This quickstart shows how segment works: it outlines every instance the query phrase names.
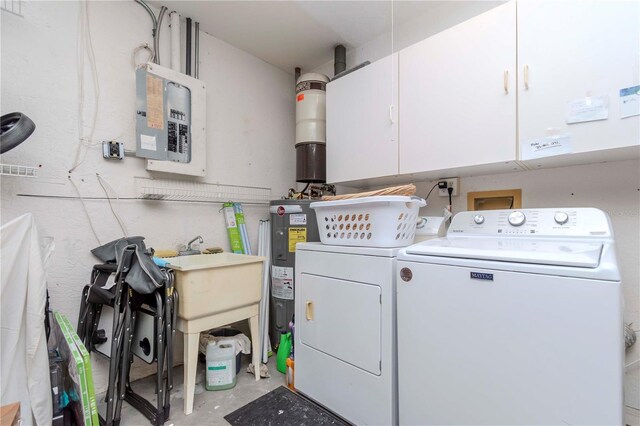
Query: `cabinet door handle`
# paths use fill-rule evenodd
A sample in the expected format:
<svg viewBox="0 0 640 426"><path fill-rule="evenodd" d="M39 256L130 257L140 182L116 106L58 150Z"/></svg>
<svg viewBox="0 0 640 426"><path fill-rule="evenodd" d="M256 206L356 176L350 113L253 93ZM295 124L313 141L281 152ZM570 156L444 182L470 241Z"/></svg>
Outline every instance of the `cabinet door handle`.
<svg viewBox="0 0 640 426"><path fill-rule="evenodd" d="M307 300L306 303L305 315L307 321L313 320L313 305L312 301Z"/></svg>
<svg viewBox="0 0 640 426"><path fill-rule="evenodd" d="M509 80L508 76L509 74L508 70L505 70L503 76L503 83L505 94L507 94L509 93L509 89L508 84L509 86Z"/></svg>
<svg viewBox="0 0 640 426"><path fill-rule="evenodd" d="M523 77L525 90L529 90L529 66L525 64L523 72Z"/></svg>
<svg viewBox="0 0 640 426"><path fill-rule="evenodd" d="M394 114L395 106L393 105L389 105L389 120L392 124L395 123Z"/></svg>

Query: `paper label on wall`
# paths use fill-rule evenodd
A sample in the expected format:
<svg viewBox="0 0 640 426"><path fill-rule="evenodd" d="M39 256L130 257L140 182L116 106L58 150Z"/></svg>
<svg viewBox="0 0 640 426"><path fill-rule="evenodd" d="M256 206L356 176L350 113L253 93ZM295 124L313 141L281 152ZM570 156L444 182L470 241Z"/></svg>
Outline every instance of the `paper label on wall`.
<svg viewBox="0 0 640 426"><path fill-rule="evenodd" d="M573 124L577 123L608 119L609 111L609 101L608 96L604 95L604 96L587 97L577 99L567 102L566 109L566 120L567 124Z"/></svg>
<svg viewBox="0 0 640 426"><path fill-rule="evenodd" d="M290 300L294 300L294 268L290 267L286 267L272 266L272 277L271 281L272 285L271 288L272 288L271 292L272 296L281 299Z"/></svg>
<svg viewBox="0 0 640 426"><path fill-rule="evenodd" d="M163 79L147 74L146 80L147 100L147 109L146 113L147 119L147 127L152 128L163 130L164 126L164 112L163 108L164 104L163 93Z"/></svg>
<svg viewBox="0 0 640 426"><path fill-rule="evenodd" d="M625 118L633 116L640 115L640 86L627 87L629 88L620 89L620 106L621 118Z"/></svg>
<svg viewBox="0 0 640 426"><path fill-rule="evenodd" d="M295 248L297 243L302 242L306 242L307 238L307 228L289 228L288 233L288 251L291 253L295 252Z"/></svg>
<svg viewBox="0 0 640 426"><path fill-rule="evenodd" d="M520 147L520 156L522 160L529 160L553 156L570 153L572 152L571 139L571 135L555 135L521 142Z"/></svg>
<svg viewBox="0 0 640 426"><path fill-rule="evenodd" d="M156 151L157 149L156 137L142 134L140 136L140 144L141 148L145 150Z"/></svg>
<svg viewBox="0 0 640 426"><path fill-rule="evenodd" d="M307 215L305 214L291 214L290 217L290 225L306 225L307 223Z"/></svg>

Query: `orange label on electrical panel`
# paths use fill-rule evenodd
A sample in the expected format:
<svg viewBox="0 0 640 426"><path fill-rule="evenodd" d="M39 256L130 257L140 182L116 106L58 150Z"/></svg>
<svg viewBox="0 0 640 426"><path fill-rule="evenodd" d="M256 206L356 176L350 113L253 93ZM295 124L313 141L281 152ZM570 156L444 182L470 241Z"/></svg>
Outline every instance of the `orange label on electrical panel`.
<svg viewBox="0 0 640 426"><path fill-rule="evenodd" d="M300 94L298 95L297 96L297 102L301 102L300 101L304 100L304 94Z"/></svg>
<svg viewBox="0 0 640 426"><path fill-rule="evenodd" d="M146 113L147 117L147 127L162 130L164 129L164 114L163 83L162 79L148 74L146 77L147 101L147 109Z"/></svg>

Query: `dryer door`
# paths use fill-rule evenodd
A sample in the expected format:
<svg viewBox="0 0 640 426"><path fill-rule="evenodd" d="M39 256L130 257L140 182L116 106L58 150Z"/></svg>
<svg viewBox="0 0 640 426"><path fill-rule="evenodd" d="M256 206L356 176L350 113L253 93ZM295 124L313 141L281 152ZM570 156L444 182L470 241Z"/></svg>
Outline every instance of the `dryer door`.
<svg viewBox="0 0 640 426"><path fill-rule="evenodd" d="M296 328L300 335L302 344L376 375L380 375L381 351L381 290L379 286L344 280L341 280L303 273L296 290L296 298L300 298L304 305L302 318L296 318Z"/></svg>

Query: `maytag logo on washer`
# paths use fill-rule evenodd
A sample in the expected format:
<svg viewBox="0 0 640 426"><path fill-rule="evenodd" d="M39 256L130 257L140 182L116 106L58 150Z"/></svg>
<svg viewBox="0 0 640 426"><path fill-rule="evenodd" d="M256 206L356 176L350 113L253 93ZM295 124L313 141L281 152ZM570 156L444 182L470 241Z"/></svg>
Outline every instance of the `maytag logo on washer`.
<svg viewBox="0 0 640 426"><path fill-rule="evenodd" d="M483 280L492 281L494 280L494 276L493 274L477 272L470 272L470 278L473 279Z"/></svg>
<svg viewBox="0 0 640 426"><path fill-rule="evenodd" d="M411 280L413 275L411 270L409 268L405 267L400 270L400 276L403 281L407 282Z"/></svg>

